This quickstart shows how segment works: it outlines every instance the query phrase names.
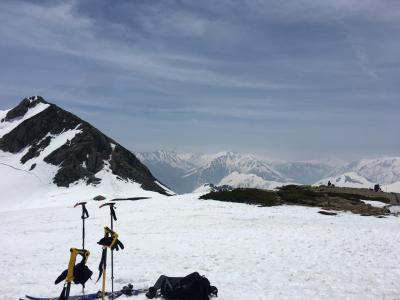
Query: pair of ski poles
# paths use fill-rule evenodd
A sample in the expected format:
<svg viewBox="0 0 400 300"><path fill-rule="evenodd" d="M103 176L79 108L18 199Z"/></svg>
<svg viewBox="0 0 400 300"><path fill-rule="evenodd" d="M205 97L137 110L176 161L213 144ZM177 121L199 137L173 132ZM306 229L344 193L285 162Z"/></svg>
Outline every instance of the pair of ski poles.
<svg viewBox="0 0 400 300"><path fill-rule="evenodd" d="M80 202L74 205L74 207L76 207L81 206L82 210L81 218L82 220L82 249L84 252L85 248L85 221L89 216L89 214L86 208L86 206L87 202ZM110 210L110 219L111 235L115 234L113 230L113 221L117 221L117 219L115 211L115 203L106 203L101 205L100 205L99 209L100 208L108 206ZM113 250L110 246L111 252L111 299L114 299L114 267L113 254ZM103 280L102 285L102 299L104 299L105 295L105 281L106 273L104 268ZM82 291L84 295L84 287L82 287ZM106 266L106 262L104 262L104 267ZM106 251L106 249L103 245L103 249L105 249ZM107 231L106 234L108 234Z"/></svg>

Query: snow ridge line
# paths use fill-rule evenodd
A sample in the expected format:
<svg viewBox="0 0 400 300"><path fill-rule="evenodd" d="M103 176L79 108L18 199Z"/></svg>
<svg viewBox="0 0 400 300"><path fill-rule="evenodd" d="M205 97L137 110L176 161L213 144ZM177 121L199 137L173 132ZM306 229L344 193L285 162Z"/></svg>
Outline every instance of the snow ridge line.
<svg viewBox="0 0 400 300"><path fill-rule="evenodd" d="M18 171L24 172L31 175L35 176L41 183L44 183L39 176L38 177L35 173L24 170L13 166L5 163L0 162L0 164Z"/></svg>

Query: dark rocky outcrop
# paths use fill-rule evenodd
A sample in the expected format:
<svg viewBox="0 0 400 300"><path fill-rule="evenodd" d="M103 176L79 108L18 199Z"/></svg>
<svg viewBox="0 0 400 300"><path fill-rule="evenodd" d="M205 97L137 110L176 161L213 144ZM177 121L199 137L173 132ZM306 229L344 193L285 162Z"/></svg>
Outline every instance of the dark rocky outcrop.
<svg viewBox="0 0 400 300"><path fill-rule="evenodd" d="M142 164L136 157L136 156L126 149L119 145L116 145L111 158L110 163L112 172L122 178L128 180L132 178L136 178L138 182L142 182L142 187L149 190L155 190L161 192L162 188L157 184L155 183L154 178L151 174L147 167Z"/></svg>
<svg viewBox="0 0 400 300"><path fill-rule="evenodd" d="M16 153L24 149L29 146L37 145L45 138L47 134L57 135L67 130L74 129L83 122L79 118L68 112L63 110L55 105L50 105L48 108L23 122L18 126L0 139L0 149L7 152Z"/></svg>
<svg viewBox="0 0 400 300"><path fill-rule="evenodd" d="M49 145L51 141L51 137L49 136L47 136L39 142L38 143L31 146L28 151L21 159L21 161L23 164L29 160L40 155L40 152L44 149Z"/></svg>
<svg viewBox="0 0 400 300"><path fill-rule="evenodd" d="M94 175L105 167L105 162L109 163L111 172L121 180L134 181L142 185L144 189L158 192L163 194L167 194L165 190L156 183L156 179L144 165L129 151L85 121L51 103L48 108L21 123L15 128L0 139L0 150L13 153L17 153L28 148L27 153L20 159L23 164L36 157L51 143L52 138L68 130L76 129L80 132L66 143L45 157L43 161L60 167L53 180L56 185L66 187L75 182L82 179L88 184L98 184L101 180ZM23 100L18 106L8 112L5 121L23 117L29 109L40 103L48 103L40 97L32 97Z"/></svg>
<svg viewBox="0 0 400 300"><path fill-rule="evenodd" d="M38 96L34 96L32 97L26 98L21 101L19 105L9 111L6 116L4 120L5 121L9 121L18 118L22 117L25 115L29 108L33 108L34 107L39 103L47 103L42 97Z"/></svg>
<svg viewBox="0 0 400 300"><path fill-rule="evenodd" d="M355 214L373 216L384 216L390 213L389 209L385 207L375 207L365 203L361 200L353 195L349 194L332 195L327 193L321 192L308 186L287 185L280 188L276 191L272 191L248 188L244 189L239 188L231 191L225 191L211 192L200 197L205 200L209 199L222 201L242 203L252 204L262 206L291 205L296 205L316 207L324 209L324 211L319 211L319 213L327 215L334 215L338 211L348 211ZM331 211L326 213L326 210Z"/></svg>
<svg viewBox="0 0 400 300"><path fill-rule="evenodd" d="M318 213L324 215L333 216L337 215L337 213L325 211L318 211Z"/></svg>

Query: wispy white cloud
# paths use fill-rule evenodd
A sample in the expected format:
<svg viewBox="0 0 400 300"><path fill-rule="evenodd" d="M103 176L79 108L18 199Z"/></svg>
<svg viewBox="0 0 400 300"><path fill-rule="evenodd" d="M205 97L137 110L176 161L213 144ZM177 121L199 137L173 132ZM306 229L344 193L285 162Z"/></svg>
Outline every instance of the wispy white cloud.
<svg viewBox="0 0 400 300"><path fill-rule="evenodd" d="M199 62L206 61L206 58L167 52L170 50L162 51L142 50L141 47L136 48L134 43L113 40L99 33L93 20L76 12L75 9L76 1L55 3L50 7L32 3L6 4L0 12L0 18L9 25L0 28L0 43L7 44L13 44L48 51L54 51L90 60L96 60L101 63L116 65L120 68L128 70L136 74L140 73L155 78L170 80L186 83L236 88L275 89L294 88L288 84L273 82L267 80L251 79L222 73L200 66ZM188 15L174 16L172 20L167 21L169 25L168 31L174 32L173 26L178 26L182 30L189 30L193 36L193 30L187 27L196 27ZM169 63L173 60L180 60L194 63L190 67ZM145 27L156 26L162 30L164 24L148 24L143 21ZM195 63L197 68L192 67Z"/></svg>
<svg viewBox="0 0 400 300"><path fill-rule="evenodd" d="M249 143L263 147L274 147L273 143L260 145L260 133L266 141L279 141L281 148L294 145L286 141L299 140L296 150L305 149L320 138L329 143L325 137L328 131L330 136L340 136L355 153L361 149L352 139L354 134L363 135L374 126L380 129L382 139L392 139L395 118L387 118L399 110L398 95L400 91L397 78L400 72L400 44L397 39L400 22L400 2L380 0L290 0L286 1L244 0L193 1L189 0L125 1L88 0L84 1L0 1L0 18L3 24L0 28L0 96L17 100L31 94L39 94L88 118L105 129L104 116L113 121L115 135L127 139L132 138L131 133L118 131L120 116L124 115L124 122L140 126L142 138L146 138L149 130L158 131L165 144L180 132L189 136L199 131L198 141L191 141L195 147L208 138L211 127L218 137L218 128L222 129L227 148L240 148L243 143L234 136L239 130Z"/></svg>

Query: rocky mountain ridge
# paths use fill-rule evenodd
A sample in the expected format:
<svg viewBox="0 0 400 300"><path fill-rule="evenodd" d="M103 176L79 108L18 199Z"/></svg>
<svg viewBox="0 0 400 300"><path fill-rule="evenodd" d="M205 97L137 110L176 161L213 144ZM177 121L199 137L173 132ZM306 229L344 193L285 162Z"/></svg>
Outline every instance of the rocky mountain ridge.
<svg viewBox="0 0 400 300"><path fill-rule="evenodd" d="M73 114L55 105L48 102L39 96L34 96L22 100L15 108L0 112L0 164L38 176L45 182L49 181L58 187L67 188L79 183L92 186L102 185L102 180L107 181L111 185L118 186L123 182L129 189L130 183L138 185L144 190L155 192L167 195L172 192L160 183L151 173L148 168L139 161L136 156L121 145L101 132L92 125ZM104 172L110 174L105 176Z"/></svg>

